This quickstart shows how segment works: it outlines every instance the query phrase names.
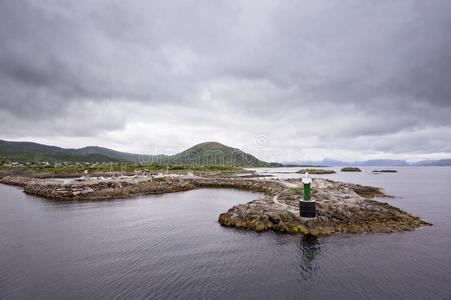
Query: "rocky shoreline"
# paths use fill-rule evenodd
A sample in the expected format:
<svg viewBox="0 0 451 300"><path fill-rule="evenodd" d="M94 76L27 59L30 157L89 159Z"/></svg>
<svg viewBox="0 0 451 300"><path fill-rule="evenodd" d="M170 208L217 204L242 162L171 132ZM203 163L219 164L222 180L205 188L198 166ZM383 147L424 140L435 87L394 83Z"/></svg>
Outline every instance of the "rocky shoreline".
<svg viewBox="0 0 451 300"><path fill-rule="evenodd" d="M96 181L96 180L84 182L75 182L67 184L55 180L13 176L7 176L0 179L0 183L24 187L24 192L28 194L39 196L54 200L84 200L89 201L120 198L125 198L143 195L156 194L184 191L200 188L232 188L274 194L282 191L283 187L276 181L253 180L249 179L231 178L203 177L167 177L143 179L120 179Z"/></svg>
<svg viewBox="0 0 451 300"><path fill-rule="evenodd" d="M27 177L7 176L0 180L0 183L22 186L25 193L55 200L86 201L126 198L143 195L156 194L184 191L201 188L232 188L265 193L263 197L245 204L236 205L220 215L218 220L221 225L260 232L269 230L284 233L318 235L331 234L335 232L392 232L409 231L421 226L430 225L422 220L386 203L369 199L375 197L391 197L381 192L378 188L345 183L324 179L314 178L312 185L312 197L317 203L317 211L318 217L313 219L306 219L299 216L298 202L303 196L300 180L260 180L218 177L165 177L149 179L134 179L91 181L66 184L52 180Z"/></svg>
<svg viewBox="0 0 451 300"><path fill-rule="evenodd" d="M300 233L317 236L322 235L328 235L336 232L359 233L386 233L408 231L430 224L422 220L386 203L370 200L374 197L392 197L383 193L377 188L352 184L348 184L325 179L315 178L312 184L312 198L317 202L317 217L312 219L299 217L298 201L304 195L299 181L281 181L287 188L278 195L270 196L235 206L219 216L219 222L224 226L247 229L259 232L270 230L285 233Z"/></svg>

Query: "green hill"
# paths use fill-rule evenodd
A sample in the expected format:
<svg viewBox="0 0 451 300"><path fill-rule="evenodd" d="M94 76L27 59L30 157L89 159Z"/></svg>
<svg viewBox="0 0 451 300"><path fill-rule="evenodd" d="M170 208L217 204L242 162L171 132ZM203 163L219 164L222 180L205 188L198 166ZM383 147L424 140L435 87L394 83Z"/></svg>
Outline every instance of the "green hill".
<svg viewBox="0 0 451 300"><path fill-rule="evenodd" d="M39 162L46 161L51 163L64 161L81 162L139 162L145 164L162 164L181 165L204 166L235 166L239 167L248 166L278 166L281 164L273 163L268 163L260 160L255 157L236 148L229 147L216 142L207 142L196 145L178 154L170 156L164 155L143 155L116 151L111 149L95 146L91 146L78 149L69 149L29 142L13 142L0 140L0 161Z"/></svg>
<svg viewBox="0 0 451 300"><path fill-rule="evenodd" d="M178 154L174 155L169 158L169 163L176 165L201 165L207 166L211 165L220 166L237 166L241 167L248 166L265 166L280 165L275 163L268 163L260 160L255 157L236 148L229 147L217 142L206 142L204 143L198 144Z"/></svg>
<svg viewBox="0 0 451 300"><path fill-rule="evenodd" d="M129 153L125 152L121 152L117 151L107 148L95 146L89 146L84 148L76 149L66 149L72 153L82 155L86 155L99 154L122 161L136 162L149 163L155 163L159 161L167 161L168 156L164 155L146 155Z"/></svg>
<svg viewBox="0 0 451 300"><path fill-rule="evenodd" d="M42 162L45 161L53 163L54 162L68 161L75 162L115 162L119 161L118 159L106 156L100 153L96 153L78 154L71 151L71 149L66 149L54 146L50 146L29 142L12 142L0 140L0 161L38 162Z"/></svg>

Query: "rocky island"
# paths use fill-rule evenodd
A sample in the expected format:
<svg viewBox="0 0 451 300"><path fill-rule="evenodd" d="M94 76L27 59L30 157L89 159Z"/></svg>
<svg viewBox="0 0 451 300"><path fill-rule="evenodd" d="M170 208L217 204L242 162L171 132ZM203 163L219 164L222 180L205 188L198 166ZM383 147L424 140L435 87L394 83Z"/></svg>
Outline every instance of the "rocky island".
<svg viewBox="0 0 451 300"><path fill-rule="evenodd" d="M270 194L263 198L244 204L236 205L227 212L220 215L219 222L225 226L261 231L271 230L286 233L300 233L314 235L326 235L338 232L360 233L365 232L383 232L388 233L392 232L409 231L421 226L430 224L422 220L386 203L380 202L370 199L376 197L392 197L383 193L378 188L353 184L349 184L325 179L315 178L312 184L312 198L317 202L317 217L312 219L299 217L298 201L304 195L299 181L294 180L278 182L287 188L277 194Z"/></svg>
<svg viewBox="0 0 451 300"><path fill-rule="evenodd" d="M234 206L219 216L218 220L221 225L260 232L270 230L283 233L318 235L325 235L337 232L348 232L352 233L367 232L391 232L408 231L424 225L431 225L422 220L386 203L380 202L370 199L376 197L390 197L377 188L373 187L338 182L326 179L314 178L312 185L312 197L317 203L317 217L312 219L300 218L299 213L298 202L304 194L299 179L278 180L263 180L216 176L171 176L156 178L115 179L98 181L75 182L67 184L49 179L13 176L7 176L1 179L0 183L22 186L25 193L55 200L90 201L183 191L201 188L233 188L265 193L260 198L245 204L241 204Z"/></svg>
<svg viewBox="0 0 451 300"><path fill-rule="evenodd" d="M361 172L361 169L356 167L345 167L341 169L341 172Z"/></svg>

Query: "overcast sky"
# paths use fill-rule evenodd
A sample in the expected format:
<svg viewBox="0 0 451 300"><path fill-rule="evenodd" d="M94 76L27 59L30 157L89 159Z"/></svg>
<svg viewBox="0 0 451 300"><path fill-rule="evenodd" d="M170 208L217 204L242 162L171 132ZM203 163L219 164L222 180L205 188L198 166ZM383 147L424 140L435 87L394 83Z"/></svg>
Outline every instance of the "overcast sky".
<svg viewBox="0 0 451 300"><path fill-rule="evenodd" d="M5 0L0 2L0 139L32 141L66 147L98 145L136 153L176 153L199 142L216 141L247 151L262 159L276 161L315 160L326 158L349 160L384 158L415 160L451 157L451 1L431 0L369 1L293 1L211 1L60 1L43 0L35 1Z"/></svg>

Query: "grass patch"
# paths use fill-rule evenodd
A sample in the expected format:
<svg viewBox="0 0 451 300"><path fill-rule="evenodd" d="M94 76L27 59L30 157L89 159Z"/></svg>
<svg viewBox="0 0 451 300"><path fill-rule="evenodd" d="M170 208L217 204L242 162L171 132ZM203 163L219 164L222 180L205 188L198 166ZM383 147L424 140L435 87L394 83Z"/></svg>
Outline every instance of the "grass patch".
<svg viewBox="0 0 451 300"><path fill-rule="evenodd" d="M361 169L360 169L356 167L345 167L341 169L341 172L361 172Z"/></svg>

